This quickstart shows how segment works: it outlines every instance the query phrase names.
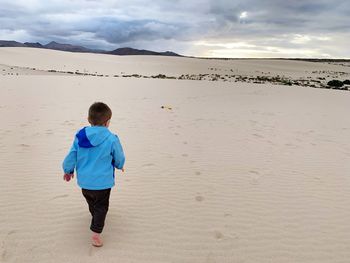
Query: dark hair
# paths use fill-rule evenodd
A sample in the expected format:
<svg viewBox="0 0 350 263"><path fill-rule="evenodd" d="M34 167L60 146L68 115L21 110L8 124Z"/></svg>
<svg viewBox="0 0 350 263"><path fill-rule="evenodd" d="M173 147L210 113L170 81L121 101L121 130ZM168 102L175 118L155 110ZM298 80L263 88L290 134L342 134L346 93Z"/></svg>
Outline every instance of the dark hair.
<svg viewBox="0 0 350 263"><path fill-rule="evenodd" d="M112 112L110 108L105 103L99 102L95 102L90 106L88 116L88 120L91 125L97 126L101 126L105 124L112 116Z"/></svg>

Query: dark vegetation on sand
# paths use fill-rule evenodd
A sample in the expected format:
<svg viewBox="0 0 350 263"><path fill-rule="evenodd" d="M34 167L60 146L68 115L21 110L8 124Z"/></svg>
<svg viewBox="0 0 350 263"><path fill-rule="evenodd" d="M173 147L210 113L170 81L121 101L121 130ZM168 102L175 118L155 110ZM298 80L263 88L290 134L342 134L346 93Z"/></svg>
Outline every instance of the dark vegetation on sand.
<svg viewBox="0 0 350 263"><path fill-rule="evenodd" d="M47 74L71 75L78 76L83 76L125 78L139 78L162 79L182 80L203 81L240 82L259 84L267 84L280 85L295 86L317 88L343 90L350 90L350 79L341 80L335 79L328 80L332 77L350 75L349 73L341 72L325 72L327 73L326 77L313 77L293 78L282 75L269 76L267 75L259 75L255 76L251 75L246 75L232 74L235 71L232 69L228 72L232 73L230 74L207 73L201 74L184 74L177 76L170 76L163 74L150 75L132 74L126 74L122 72L119 74L103 74L96 72L92 73L85 70L82 72L78 70L74 71L54 70L56 69L46 70L42 70L40 69L27 67L23 68L14 66L7 69L2 69L2 75L25 75L18 70L31 71L41 72ZM211 71L217 71L217 68L207 68ZM318 70L311 73L319 74ZM271 72L263 73L261 74L266 74ZM326 73L322 71L323 74Z"/></svg>

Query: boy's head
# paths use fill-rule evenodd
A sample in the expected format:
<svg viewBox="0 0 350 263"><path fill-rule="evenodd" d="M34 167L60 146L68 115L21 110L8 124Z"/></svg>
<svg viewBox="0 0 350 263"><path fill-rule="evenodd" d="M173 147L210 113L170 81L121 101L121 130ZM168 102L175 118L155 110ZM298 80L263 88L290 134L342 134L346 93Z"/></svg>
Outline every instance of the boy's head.
<svg viewBox="0 0 350 263"><path fill-rule="evenodd" d="M88 118L89 123L93 126L109 126L109 120L110 120L112 116L112 112L110 108L104 103L100 102L96 102L92 104L89 109Z"/></svg>

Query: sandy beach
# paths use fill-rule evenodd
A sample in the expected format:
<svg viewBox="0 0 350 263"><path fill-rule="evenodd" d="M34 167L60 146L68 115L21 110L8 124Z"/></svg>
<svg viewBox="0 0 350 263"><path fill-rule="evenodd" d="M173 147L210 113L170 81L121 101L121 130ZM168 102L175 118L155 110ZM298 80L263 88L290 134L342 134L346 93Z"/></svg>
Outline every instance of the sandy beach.
<svg viewBox="0 0 350 263"><path fill-rule="evenodd" d="M350 254L350 102L350 92L309 87L325 83L331 79L350 79L350 66L323 63L285 60L213 60L173 57L139 56L119 56L63 52L43 49L19 48L0 48L0 216L0 262L107 262L240 263L293 263L298 262L331 263L349 262ZM87 108L95 101L103 101L111 107L113 114L110 129L119 135L126 155L126 173L116 173L116 187L112 190L109 210L103 236L105 244L101 249L90 245L90 217L87 206L75 179L68 183L63 181L61 163L73 140L75 132L87 124ZM241 77L262 76L278 76L294 81L310 78L307 86L270 83L251 83L236 80ZM212 76L204 76L202 80L177 79L182 75L219 74L218 81L206 80ZM176 79L150 78L162 74ZM141 77L121 77L138 73Z"/></svg>

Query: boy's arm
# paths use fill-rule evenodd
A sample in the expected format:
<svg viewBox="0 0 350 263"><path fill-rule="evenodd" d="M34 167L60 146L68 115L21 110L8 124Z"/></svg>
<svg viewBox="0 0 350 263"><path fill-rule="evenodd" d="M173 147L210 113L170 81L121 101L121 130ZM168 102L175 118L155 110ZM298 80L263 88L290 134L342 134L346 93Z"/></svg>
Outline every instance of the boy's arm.
<svg viewBox="0 0 350 263"><path fill-rule="evenodd" d="M69 152L65 158L62 165L63 170L65 174L73 174L76 165L77 159L77 157L78 141L76 137L71 148Z"/></svg>
<svg viewBox="0 0 350 263"><path fill-rule="evenodd" d="M125 156L123 150L123 149L120 142L118 137L116 136L115 135L116 139L113 143L112 146L112 148L113 164L115 168L122 170L124 166L125 160Z"/></svg>

